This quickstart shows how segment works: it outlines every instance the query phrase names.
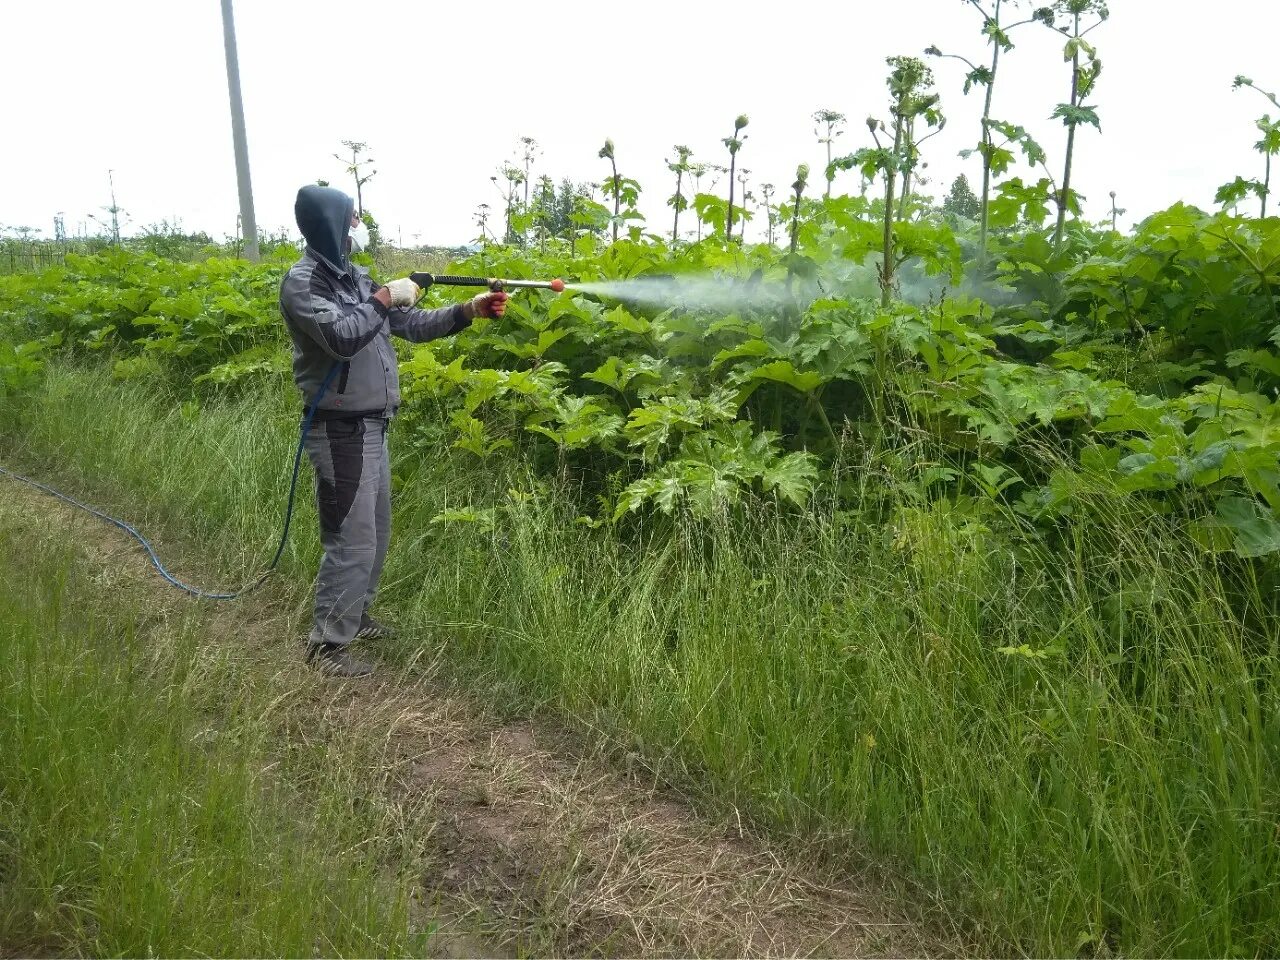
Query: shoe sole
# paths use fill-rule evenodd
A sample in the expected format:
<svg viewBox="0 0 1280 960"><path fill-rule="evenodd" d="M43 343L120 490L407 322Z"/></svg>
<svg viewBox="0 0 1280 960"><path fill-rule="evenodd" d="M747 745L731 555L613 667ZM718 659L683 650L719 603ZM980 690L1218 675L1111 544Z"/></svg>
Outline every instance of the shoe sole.
<svg viewBox="0 0 1280 960"><path fill-rule="evenodd" d="M310 652L304 659L304 663L329 678L352 679L367 677L372 674L375 669L372 665L362 663L359 669L351 670L346 667L335 664L326 657Z"/></svg>
<svg viewBox="0 0 1280 960"><path fill-rule="evenodd" d="M325 664L313 664L316 670L324 676L329 678L348 679L356 679L369 676L375 671L371 667L367 669L353 671Z"/></svg>

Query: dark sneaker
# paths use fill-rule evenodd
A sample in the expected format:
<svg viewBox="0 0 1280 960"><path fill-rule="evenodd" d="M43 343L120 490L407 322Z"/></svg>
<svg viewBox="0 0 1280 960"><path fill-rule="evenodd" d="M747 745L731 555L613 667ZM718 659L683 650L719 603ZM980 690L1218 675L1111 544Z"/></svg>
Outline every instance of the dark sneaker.
<svg viewBox="0 0 1280 960"><path fill-rule="evenodd" d="M360 626L355 635L355 639L366 640L377 640L388 639L394 636L396 631L374 619L366 613L362 617Z"/></svg>
<svg viewBox="0 0 1280 960"><path fill-rule="evenodd" d="M327 676L342 678L356 678L368 676L374 671L372 666L352 656L344 646L328 644L311 644L308 649L306 661Z"/></svg>

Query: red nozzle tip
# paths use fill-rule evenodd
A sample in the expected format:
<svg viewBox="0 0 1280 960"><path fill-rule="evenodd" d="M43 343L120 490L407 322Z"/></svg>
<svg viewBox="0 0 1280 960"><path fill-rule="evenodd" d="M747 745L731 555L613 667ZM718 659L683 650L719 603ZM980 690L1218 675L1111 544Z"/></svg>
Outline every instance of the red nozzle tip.
<svg viewBox="0 0 1280 960"><path fill-rule="evenodd" d="M550 289L556 293L563 292L565 285L563 280L557 278L552 280L550 283Z"/></svg>

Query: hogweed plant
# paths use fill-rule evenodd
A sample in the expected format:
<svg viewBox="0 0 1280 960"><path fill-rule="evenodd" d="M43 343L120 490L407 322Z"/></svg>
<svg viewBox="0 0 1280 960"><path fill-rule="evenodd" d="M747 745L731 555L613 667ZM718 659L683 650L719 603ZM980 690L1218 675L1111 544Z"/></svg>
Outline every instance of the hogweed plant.
<svg viewBox="0 0 1280 960"><path fill-rule="evenodd" d="M1268 112L1255 122L1263 137L1254 146L1264 159L1264 175L1262 180L1239 177L1219 189L1216 200L1225 206L1232 206L1241 202L1248 193L1253 193L1260 199L1260 217L1266 219L1270 191L1273 157L1280 153L1280 114L1273 120ZM1246 88L1252 89L1264 97L1273 105L1280 109L1280 101L1276 94L1260 88L1248 76L1238 75L1233 84L1234 91Z"/></svg>
<svg viewBox="0 0 1280 960"><path fill-rule="evenodd" d="M761 189L766 217L767 245L772 247L774 242L774 229L776 221L776 215L771 201L776 187L771 183L763 183Z"/></svg>
<svg viewBox="0 0 1280 960"><path fill-rule="evenodd" d="M746 138L741 132L749 123L747 115L742 114L735 118L733 135L722 140L730 155L730 162L728 170L729 178L729 189L725 233L727 239L732 239L734 218L734 191L736 158Z"/></svg>
<svg viewBox="0 0 1280 960"><path fill-rule="evenodd" d="M1117 192L1113 189L1109 194L1111 205L1111 228L1113 232L1118 232L1118 217L1128 212L1123 208L1117 207Z"/></svg>
<svg viewBox="0 0 1280 960"><path fill-rule="evenodd" d="M901 263L896 250L894 228L898 179L900 175L904 178L904 200L909 188L909 178L919 159L918 142L915 138L916 122L922 119L937 132L944 122L940 107L940 95L933 90L933 73L920 59L912 57L889 57L887 62L891 70L886 82L890 92L890 119L887 123L868 116L867 125L876 147L859 150L851 159L861 167L864 177L881 176L884 182L883 232L879 278L882 306L887 308L891 302L896 269ZM881 133L893 136L889 142L881 140Z"/></svg>
<svg viewBox="0 0 1280 960"><path fill-rule="evenodd" d="M702 193L701 183L702 179L711 169L709 165L704 163L695 163L689 165L689 173L692 177L694 181L694 193L695 197ZM696 221L696 239L700 242L702 238L702 221L699 217Z"/></svg>
<svg viewBox="0 0 1280 960"><path fill-rule="evenodd" d="M520 168L508 162L504 162L498 169L496 174L489 177L503 200L504 208L504 243L515 243L518 238L516 226L521 188L524 182L524 173Z"/></svg>
<svg viewBox="0 0 1280 960"><path fill-rule="evenodd" d="M800 227L800 217L801 205L810 172L809 164L800 164L797 168L795 180L792 185L792 197L791 214L789 226L789 252L787 266L787 281L789 289L795 275Z"/></svg>
<svg viewBox="0 0 1280 960"><path fill-rule="evenodd" d="M819 144L824 145L826 150L826 186L824 198L830 199L832 187L837 168L833 164L833 146L835 139L843 135L846 118L844 114L827 109L820 109L813 114L813 119L816 125L814 132Z"/></svg>
<svg viewBox="0 0 1280 960"><path fill-rule="evenodd" d="M610 160L612 174L601 185L604 196L613 198L613 211L611 219L611 234L613 243L617 241L619 224L624 221L643 219L636 206L641 188L637 181L619 175L616 162L614 144L611 139L607 139L598 153L598 158ZM630 227L631 233L638 233L638 228Z"/></svg>
<svg viewBox="0 0 1280 960"><path fill-rule="evenodd" d="M1035 19L1068 38L1064 48L1064 60L1072 65L1070 101L1057 105L1051 118L1061 119L1068 131L1062 182L1054 197L1057 208L1057 219L1054 235L1054 248L1060 247L1064 232L1067 214L1072 204L1071 180L1074 160L1077 129L1085 123L1100 131L1100 121L1096 110L1085 102L1094 89L1103 68L1095 47L1084 38L1109 19L1109 9L1105 0L1059 0L1053 6L1036 9Z"/></svg>
<svg viewBox="0 0 1280 960"><path fill-rule="evenodd" d="M677 242L679 234L678 227L680 213L689 207L688 201L682 191L684 177L692 172L693 166L690 162L692 151L689 147L682 145L675 145L673 149L675 153L676 159L666 161L668 169L676 174L675 191L666 203L673 209L673 226L671 240L673 245Z"/></svg>
<svg viewBox="0 0 1280 960"><path fill-rule="evenodd" d="M342 144L350 153L350 157L345 156L335 153L334 158L344 165L346 172L352 176L356 190L356 211L362 219L364 214L362 196L363 186L376 175L377 169L368 169L375 162L372 158L360 156L368 150L367 143L343 139Z"/></svg>
<svg viewBox="0 0 1280 960"><path fill-rule="evenodd" d="M604 187L606 195L612 194L614 202L611 226L612 241L616 243L618 236L618 230L620 203L621 198L620 179L617 170L614 145L612 139L606 139L598 154L599 158L608 160L611 165L611 176Z"/></svg>
<svg viewBox="0 0 1280 960"><path fill-rule="evenodd" d="M521 136L519 140L520 157L524 176L523 180L524 190L524 205L527 211L529 205L529 186L532 179L531 172L533 163L542 151L536 139L528 136Z"/></svg>
<svg viewBox="0 0 1280 960"><path fill-rule="evenodd" d="M994 92L1002 55L1015 49L1010 36L1016 28L1036 21L1034 16L1006 25L1002 23L1002 15L1007 7L1017 6L1019 0L995 0L990 8L981 0L962 0L965 4L974 8L982 18L982 32L991 48L990 66L980 65L963 56L944 52L935 45L928 48L925 53L931 56L958 60L968 67L963 91L967 95L976 87L984 88L985 96L981 124L981 139L976 149L982 159L983 174L979 205L979 232L978 259L980 268L985 264L988 244L989 210L993 176L998 175L996 152L991 125Z"/></svg>
<svg viewBox="0 0 1280 960"><path fill-rule="evenodd" d="M751 170L742 167L738 172L737 180L741 188L740 193L741 200L740 213L739 242L745 242L745 231L746 223L752 216L749 210L750 203L754 198L754 194L750 192L748 186Z"/></svg>
<svg viewBox="0 0 1280 960"><path fill-rule="evenodd" d="M897 219L903 221L910 219L912 208L911 201L914 197L913 188L926 181L917 177L916 172L920 164L920 146L926 141L942 132L946 125L946 118L940 118L933 130L921 137L916 138L916 116L907 120L905 142L907 150L902 171L903 181L901 193L898 204Z"/></svg>

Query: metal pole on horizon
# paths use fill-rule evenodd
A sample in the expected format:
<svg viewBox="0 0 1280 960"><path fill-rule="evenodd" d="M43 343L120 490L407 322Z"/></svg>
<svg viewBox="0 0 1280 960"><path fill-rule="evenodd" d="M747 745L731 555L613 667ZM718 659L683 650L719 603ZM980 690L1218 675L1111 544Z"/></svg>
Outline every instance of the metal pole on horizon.
<svg viewBox="0 0 1280 960"><path fill-rule="evenodd" d="M244 240L244 256L253 263L259 260L258 240L255 219L239 76L238 61L232 5L232 0L221 0L231 117L242 229Z"/></svg>

